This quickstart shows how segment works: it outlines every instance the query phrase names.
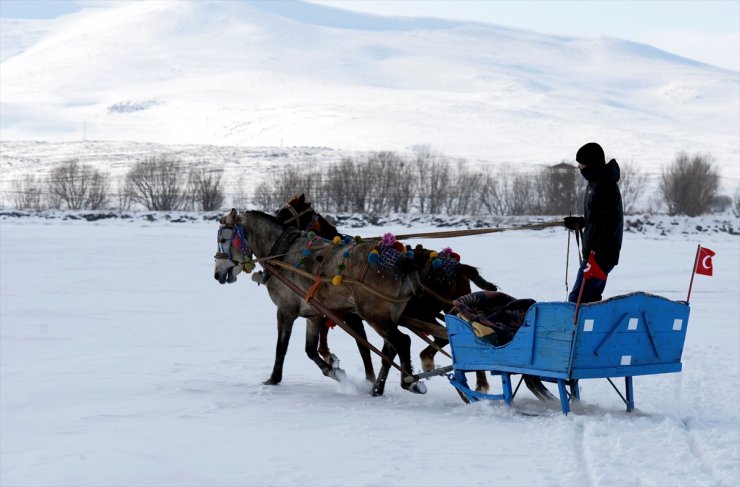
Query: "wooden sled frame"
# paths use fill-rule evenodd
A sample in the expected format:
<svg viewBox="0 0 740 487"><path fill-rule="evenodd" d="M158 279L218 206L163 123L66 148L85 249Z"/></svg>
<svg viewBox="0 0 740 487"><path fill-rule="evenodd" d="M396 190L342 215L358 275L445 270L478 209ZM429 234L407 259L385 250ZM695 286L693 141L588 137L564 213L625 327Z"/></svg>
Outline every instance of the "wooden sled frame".
<svg viewBox="0 0 740 487"><path fill-rule="evenodd" d="M510 343L497 347L475 336L470 324L457 316L449 315L445 317L453 358L453 372L447 376L451 383L468 401L487 400L501 400L510 405L517 391L512 391L511 374L524 374L533 375L557 384L562 411L566 415L570 410L570 402L580 400L579 379L606 378L624 401L628 412L634 410L634 397L633 376L678 372L682 369L681 359L690 310L688 304L641 292L637 292L580 306L577 324L573 322L576 304L567 302L538 302L528 310L524 323ZM503 394L483 394L469 389L464 372L485 370L501 377ZM625 395L621 393L611 379L617 377L625 377Z"/></svg>

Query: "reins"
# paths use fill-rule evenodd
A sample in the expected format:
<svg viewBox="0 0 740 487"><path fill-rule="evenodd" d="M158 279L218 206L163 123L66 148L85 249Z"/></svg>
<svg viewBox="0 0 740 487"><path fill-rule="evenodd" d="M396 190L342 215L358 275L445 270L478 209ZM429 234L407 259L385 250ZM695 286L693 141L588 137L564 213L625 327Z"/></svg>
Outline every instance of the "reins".
<svg viewBox="0 0 740 487"><path fill-rule="evenodd" d="M446 238L494 233L516 230L538 229L551 227L562 226L563 224L562 220L554 221L530 224L512 227L494 227L475 229L434 232L424 232L411 234L395 235L395 239L400 240L414 238ZM379 240L383 237L373 237L366 240Z"/></svg>

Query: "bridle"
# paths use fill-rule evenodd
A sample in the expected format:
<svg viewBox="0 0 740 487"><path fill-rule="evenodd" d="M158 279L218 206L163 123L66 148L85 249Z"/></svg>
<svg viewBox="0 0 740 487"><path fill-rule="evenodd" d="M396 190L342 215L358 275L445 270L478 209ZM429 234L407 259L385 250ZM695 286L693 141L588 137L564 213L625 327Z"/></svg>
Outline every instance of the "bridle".
<svg viewBox="0 0 740 487"><path fill-rule="evenodd" d="M235 263L242 264L250 259L248 258L252 252L248 250L247 245L244 228L241 224L230 225L222 224L219 228L217 236L218 251L213 258L228 260ZM240 260L235 259L232 250L237 250Z"/></svg>
<svg viewBox="0 0 740 487"><path fill-rule="evenodd" d="M286 225L287 225L294 221L295 221L295 227L301 230L300 225L300 218L307 213L314 210L310 206L303 210L304 211L298 212L291 204L285 204L282 209L277 212L279 213L284 210L288 210L293 216L281 222Z"/></svg>

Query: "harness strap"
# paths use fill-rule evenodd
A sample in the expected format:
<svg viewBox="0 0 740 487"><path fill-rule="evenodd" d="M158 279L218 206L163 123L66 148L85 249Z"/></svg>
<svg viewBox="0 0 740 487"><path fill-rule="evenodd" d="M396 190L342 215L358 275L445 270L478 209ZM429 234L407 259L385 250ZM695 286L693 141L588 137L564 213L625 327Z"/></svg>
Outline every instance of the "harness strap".
<svg viewBox="0 0 740 487"><path fill-rule="evenodd" d="M294 207L290 205L285 205L287 206L283 207L287 209L294 215L281 223L288 224L295 220L296 222L295 224L298 229L300 223L299 221L300 217L313 210L311 207L308 208L299 213Z"/></svg>
<svg viewBox="0 0 740 487"><path fill-rule="evenodd" d="M313 298L319 289L322 282L321 276L315 275L315 280L312 286L308 290L305 295L304 300L307 304Z"/></svg>
<svg viewBox="0 0 740 487"><path fill-rule="evenodd" d="M327 283L331 282L332 278L322 276L318 276L281 261L276 260L264 261L262 265L271 267L274 266L280 267L300 275L311 280L320 279L322 283ZM373 288L366 284L356 279L349 277L344 277L341 283L355 284L360 286L365 290L383 299L392 303L407 303L411 296L404 298L397 298L386 294Z"/></svg>

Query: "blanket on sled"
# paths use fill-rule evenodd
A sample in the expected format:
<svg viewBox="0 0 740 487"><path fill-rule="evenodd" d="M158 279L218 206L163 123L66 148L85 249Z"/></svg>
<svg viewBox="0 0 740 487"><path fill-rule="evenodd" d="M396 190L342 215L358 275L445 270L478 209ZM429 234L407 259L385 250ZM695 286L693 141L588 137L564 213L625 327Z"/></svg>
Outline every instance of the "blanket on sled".
<svg viewBox="0 0 740 487"><path fill-rule="evenodd" d="M470 323L476 336L496 346L500 346L510 342L523 323L527 311L536 301L532 299L518 299L500 291L481 291L464 295L453 301L454 309L451 311Z"/></svg>

